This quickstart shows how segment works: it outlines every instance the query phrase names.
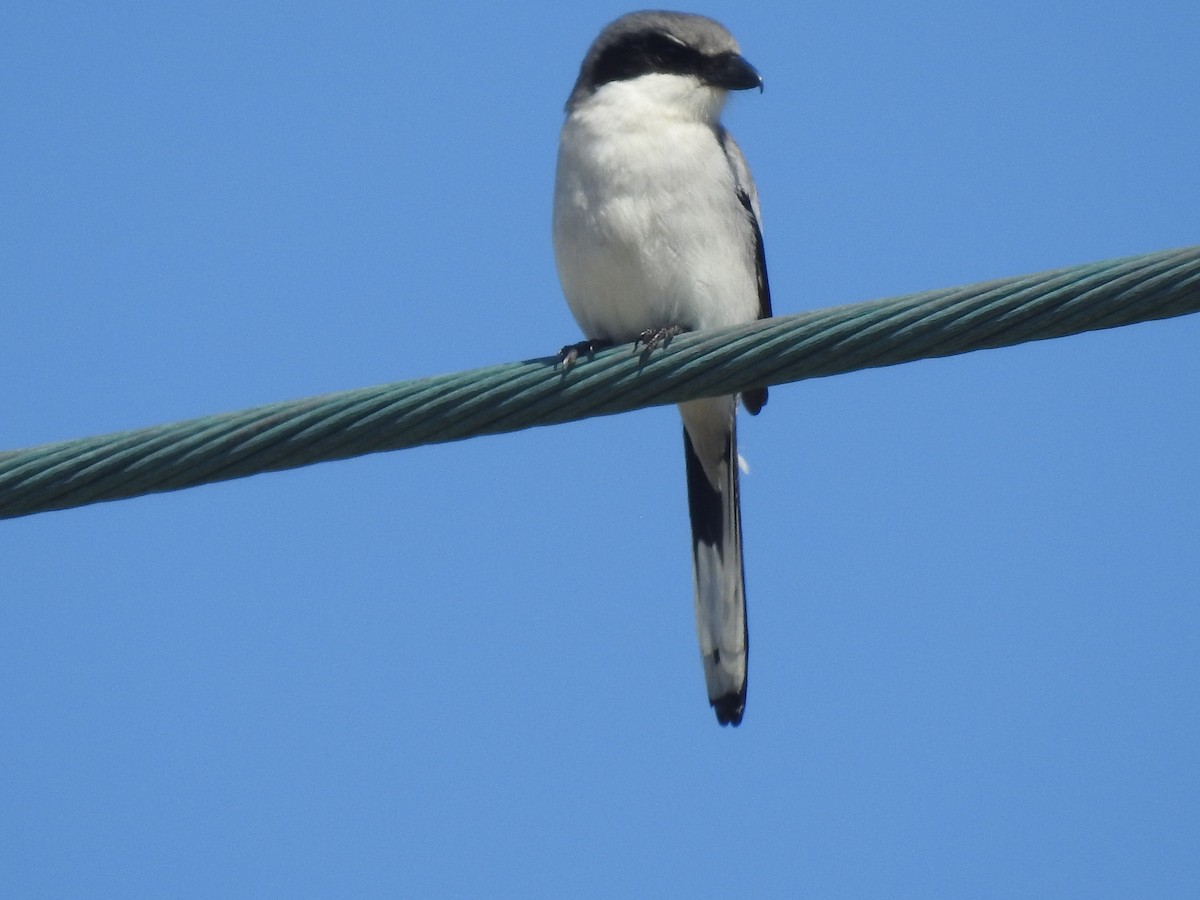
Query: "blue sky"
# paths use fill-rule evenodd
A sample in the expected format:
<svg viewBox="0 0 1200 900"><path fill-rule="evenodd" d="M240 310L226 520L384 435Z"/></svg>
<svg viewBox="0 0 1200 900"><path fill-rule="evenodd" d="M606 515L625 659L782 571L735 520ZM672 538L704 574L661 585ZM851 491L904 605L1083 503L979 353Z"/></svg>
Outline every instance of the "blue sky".
<svg viewBox="0 0 1200 900"><path fill-rule="evenodd" d="M356 460L0 523L0 881L13 896L747 895L770 896L1186 896L1200 879L1200 473L1200 316L776 388L762 417L742 422L743 504L753 654L745 725L720 730L707 706L693 629L689 543L678 418L670 408ZM557 287L549 241L549 207L560 110L593 34L628 6L525 4L50 4L9 11L0 41L2 139L0 448L14 448L550 353L578 335ZM735 96L727 114L759 182L776 311L792 312L1200 242L1198 6L1194 3L817 3L709 3L766 78L766 93Z"/></svg>

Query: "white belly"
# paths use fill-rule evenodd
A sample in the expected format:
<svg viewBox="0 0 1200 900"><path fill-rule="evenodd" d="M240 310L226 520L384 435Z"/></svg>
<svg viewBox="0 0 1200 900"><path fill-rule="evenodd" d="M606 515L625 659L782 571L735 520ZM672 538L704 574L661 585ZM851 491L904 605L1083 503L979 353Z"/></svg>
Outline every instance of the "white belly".
<svg viewBox="0 0 1200 900"><path fill-rule="evenodd" d="M628 342L647 329L672 325L698 330L754 321L759 311L753 227L736 194L732 173L716 136L701 122L664 122L602 135L587 117L570 118L560 139L554 214L554 245L559 276L570 308L586 337Z"/></svg>

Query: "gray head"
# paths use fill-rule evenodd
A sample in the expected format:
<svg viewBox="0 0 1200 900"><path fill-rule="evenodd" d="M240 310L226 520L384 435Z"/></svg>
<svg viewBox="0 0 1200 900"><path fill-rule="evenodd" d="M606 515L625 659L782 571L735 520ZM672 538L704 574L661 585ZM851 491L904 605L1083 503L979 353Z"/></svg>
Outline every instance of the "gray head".
<svg viewBox="0 0 1200 900"><path fill-rule="evenodd" d="M567 105L568 110L606 84L656 73L693 76L703 85L724 90L742 90L762 86L762 80L757 71L740 56L739 46L729 31L715 20L699 15L662 11L642 11L625 15L605 27L588 50Z"/></svg>

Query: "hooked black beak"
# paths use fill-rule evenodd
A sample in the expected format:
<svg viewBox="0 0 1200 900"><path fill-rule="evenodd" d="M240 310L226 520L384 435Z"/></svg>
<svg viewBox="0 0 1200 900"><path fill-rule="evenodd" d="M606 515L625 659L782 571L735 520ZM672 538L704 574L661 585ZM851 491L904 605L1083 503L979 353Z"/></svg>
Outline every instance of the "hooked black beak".
<svg viewBox="0 0 1200 900"><path fill-rule="evenodd" d="M764 81L758 71L739 54L728 53L714 59L705 76L705 81L713 86L729 90L744 90L758 87L761 93Z"/></svg>

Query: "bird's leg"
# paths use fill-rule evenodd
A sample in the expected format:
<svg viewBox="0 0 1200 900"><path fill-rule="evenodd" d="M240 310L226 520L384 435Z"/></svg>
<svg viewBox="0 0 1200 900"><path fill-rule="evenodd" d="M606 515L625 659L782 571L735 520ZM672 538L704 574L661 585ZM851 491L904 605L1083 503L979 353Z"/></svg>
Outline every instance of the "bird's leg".
<svg viewBox="0 0 1200 900"><path fill-rule="evenodd" d="M573 344L564 346L560 351L557 358L557 363L562 365L564 374L570 371L581 354L591 357L597 351L612 346L613 341L606 339L590 339Z"/></svg>
<svg viewBox="0 0 1200 900"><path fill-rule="evenodd" d="M634 353L638 352L640 347L643 354L648 354L659 347L667 347L673 338L687 331L683 325L668 325L643 331L634 342Z"/></svg>

